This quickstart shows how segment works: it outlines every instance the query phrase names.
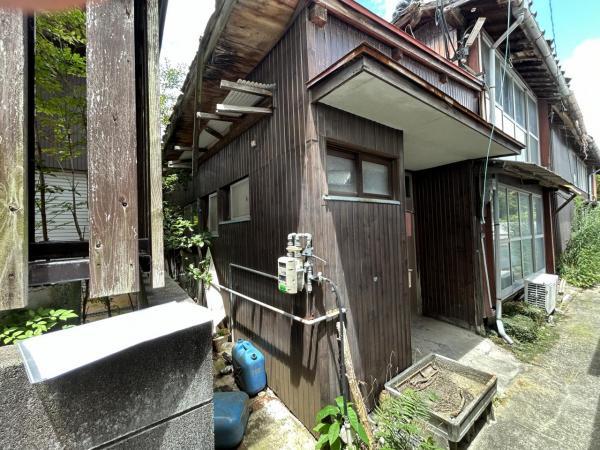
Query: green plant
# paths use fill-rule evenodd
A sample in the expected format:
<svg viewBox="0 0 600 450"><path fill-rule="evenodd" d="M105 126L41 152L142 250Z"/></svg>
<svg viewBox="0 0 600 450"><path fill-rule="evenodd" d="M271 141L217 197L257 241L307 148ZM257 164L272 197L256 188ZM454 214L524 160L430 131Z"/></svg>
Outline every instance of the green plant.
<svg viewBox="0 0 600 450"><path fill-rule="evenodd" d="M59 309L39 308L35 310L30 309L14 311L7 314L0 318L0 345L7 345L19 340L23 340L28 338L46 333L61 323L63 323L62 329L68 328L74 325L68 323L69 319L73 319L79 317L73 310Z"/></svg>
<svg viewBox="0 0 600 450"><path fill-rule="evenodd" d="M344 408L343 401L343 397L340 396L335 399L336 405L327 405L318 412L316 418L317 425L312 430L320 435L316 445L316 449L330 449L334 450L343 448L356 449L363 445L368 446L369 444L367 435L351 403L347 403L347 417L343 415Z"/></svg>
<svg viewBox="0 0 600 450"><path fill-rule="evenodd" d="M209 270L211 261L210 258L205 258L197 264L190 263L186 269L187 273L196 281L201 281L205 286L210 284L212 281L212 276Z"/></svg>
<svg viewBox="0 0 600 450"><path fill-rule="evenodd" d="M578 199L575 206L575 216L572 229L572 235L560 260L560 275L570 283L580 288L588 288L600 284L600 208L596 207L591 204L586 204Z"/></svg>
<svg viewBox="0 0 600 450"><path fill-rule="evenodd" d="M424 431L424 425L430 416L426 399L422 395L411 389L406 389L399 397L391 396L386 397L376 409L375 414L376 429L375 436L382 445L381 448L387 450L405 450L416 448L423 450L435 450L439 448L431 437Z"/></svg>

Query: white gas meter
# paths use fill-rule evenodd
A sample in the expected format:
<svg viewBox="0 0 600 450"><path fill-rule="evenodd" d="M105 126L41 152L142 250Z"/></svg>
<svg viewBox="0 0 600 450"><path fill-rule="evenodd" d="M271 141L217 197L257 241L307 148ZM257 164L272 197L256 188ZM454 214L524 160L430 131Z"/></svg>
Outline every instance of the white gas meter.
<svg viewBox="0 0 600 450"><path fill-rule="evenodd" d="M304 269L302 260L295 257L286 257L288 256L278 258L278 288L280 292L290 294L296 294L304 288Z"/></svg>

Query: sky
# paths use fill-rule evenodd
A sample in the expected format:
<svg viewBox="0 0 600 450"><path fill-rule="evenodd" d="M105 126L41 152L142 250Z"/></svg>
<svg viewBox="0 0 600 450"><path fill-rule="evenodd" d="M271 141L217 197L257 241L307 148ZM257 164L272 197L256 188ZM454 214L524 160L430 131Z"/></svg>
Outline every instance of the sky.
<svg viewBox="0 0 600 450"><path fill-rule="evenodd" d="M571 87L575 93L583 114L588 131L600 142L600 86L598 74L600 73L600 0L534 0L533 10L538 12L537 20L546 32L546 38L553 38L550 9L552 4L558 54L567 77L572 78ZM171 64L180 65L187 69L193 58L198 46L198 40L214 8L214 0L169 0L164 33L161 61L168 60ZM391 19L397 0L357 0L363 5L387 20Z"/></svg>

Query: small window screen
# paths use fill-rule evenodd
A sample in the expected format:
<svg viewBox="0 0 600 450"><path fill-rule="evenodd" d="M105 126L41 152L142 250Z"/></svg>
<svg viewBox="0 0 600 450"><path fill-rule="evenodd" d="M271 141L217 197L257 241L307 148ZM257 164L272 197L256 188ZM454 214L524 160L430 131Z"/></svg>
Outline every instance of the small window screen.
<svg viewBox="0 0 600 450"><path fill-rule="evenodd" d="M207 227L209 232L216 235L218 232L218 195L215 191L215 193L209 195L208 204L208 214Z"/></svg>
<svg viewBox="0 0 600 450"><path fill-rule="evenodd" d="M363 192L367 194L372 194L384 196L391 196L390 181L389 166L368 161L363 161L362 164L363 188Z"/></svg>
<svg viewBox="0 0 600 450"><path fill-rule="evenodd" d="M249 191L249 178L247 177L235 183L230 186L230 197L229 201L230 209L230 220L242 219L250 218Z"/></svg>
<svg viewBox="0 0 600 450"><path fill-rule="evenodd" d="M353 158L339 156L332 154L327 154L327 179L330 191L336 193L353 194L357 194L357 181L355 159Z"/></svg>

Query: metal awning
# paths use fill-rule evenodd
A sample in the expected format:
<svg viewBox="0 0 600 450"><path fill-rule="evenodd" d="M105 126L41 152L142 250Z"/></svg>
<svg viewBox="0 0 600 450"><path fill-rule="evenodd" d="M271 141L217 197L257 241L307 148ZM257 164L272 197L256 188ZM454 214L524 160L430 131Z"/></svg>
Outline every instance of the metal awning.
<svg viewBox="0 0 600 450"><path fill-rule="evenodd" d="M477 114L463 106L443 92L383 53L367 44L362 44L309 82L312 100L403 131L405 168L409 170L420 170L461 161L486 157L492 125ZM523 144L499 130L494 130L489 152L491 157L518 155L523 148Z"/></svg>
<svg viewBox="0 0 600 450"><path fill-rule="evenodd" d="M542 186L552 188L561 189L576 195L587 197L587 193L574 185L569 181L552 171L544 167L534 163L517 161L495 160L490 163L495 167L501 168L507 172L524 180L536 181Z"/></svg>

